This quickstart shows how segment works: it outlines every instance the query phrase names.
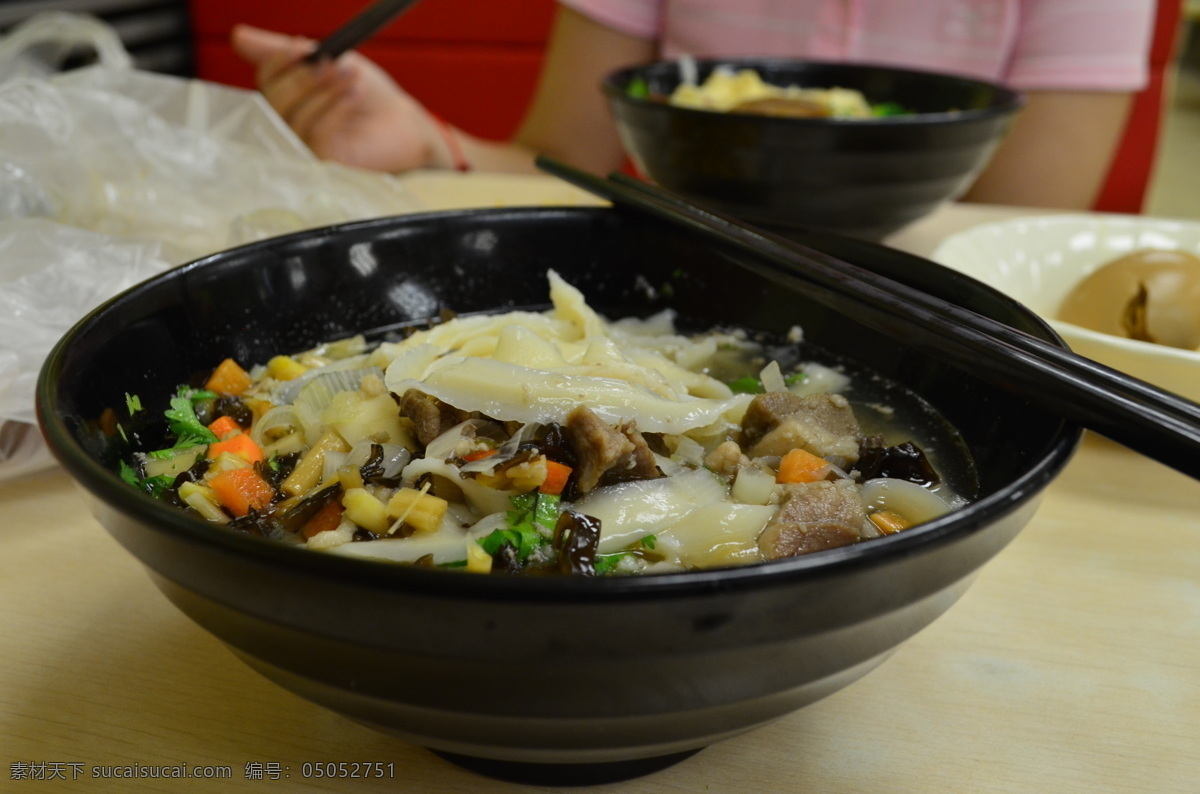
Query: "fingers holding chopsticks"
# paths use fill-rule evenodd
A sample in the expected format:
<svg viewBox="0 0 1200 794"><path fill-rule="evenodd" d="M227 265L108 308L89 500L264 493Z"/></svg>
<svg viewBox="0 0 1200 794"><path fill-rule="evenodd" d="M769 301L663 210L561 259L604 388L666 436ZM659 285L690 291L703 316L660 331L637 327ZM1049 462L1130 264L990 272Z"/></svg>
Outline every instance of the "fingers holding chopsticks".
<svg viewBox="0 0 1200 794"><path fill-rule="evenodd" d="M273 108L318 157L351 166L394 173L422 167L450 167L450 156L444 151L436 119L377 64L354 50L334 58L306 59L316 45L314 41L239 24L232 32L231 43L238 55L255 68L258 87Z"/></svg>
<svg viewBox="0 0 1200 794"><path fill-rule="evenodd" d="M303 37L291 36L239 24L232 32L231 43L241 57L255 67L256 81L260 91L275 110L317 156L357 165L355 147L351 146L346 131L361 112L360 104L365 80L364 66L356 52L346 53L335 60L323 59L313 62L306 59L316 45L315 41Z"/></svg>
<svg viewBox="0 0 1200 794"><path fill-rule="evenodd" d="M305 58L317 44L313 41L302 37L289 36L240 24L232 32L231 43L238 55L255 67L257 85L272 107L307 141L315 124L340 102L348 100L353 94L356 76L353 56L349 55L336 61L324 60L309 64Z"/></svg>

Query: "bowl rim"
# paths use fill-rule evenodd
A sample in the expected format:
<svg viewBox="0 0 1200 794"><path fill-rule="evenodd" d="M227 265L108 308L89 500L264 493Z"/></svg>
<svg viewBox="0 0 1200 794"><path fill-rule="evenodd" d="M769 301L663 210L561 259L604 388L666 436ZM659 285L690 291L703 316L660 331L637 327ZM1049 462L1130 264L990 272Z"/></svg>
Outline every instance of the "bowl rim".
<svg viewBox="0 0 1200 794"><path fill-rule="evenodd" d="M900 75L949 81L993 90L997 95L997 101L983 108L864 118L801 118L715 111L677 106L630 96L625 87L631 77L652 69L678 69L679 59L661 59L623 67L610 72L601 80L601 90L611 100L654 112L682 114L684 118L725 118L737 120L760 119L767 125L810 127L901 127L932 124L963 124L1012 114L1022 109L1025 103L1024 94L1003 84L956 73L910 68L875 62L847 62L828 59L772 57L753 58L747 57L711 58L695 58L695 64L701 71L724 65L736 68L755 68L804 65L855 72L885 72Z"/></svg>
<svg viewBox="0 0 1200 794"><path fill-rule="evenodd" d="M354 584L453 599L489 598L510 602L544 602L551 593L558 602L585 603L689 597L732 591L761 590L792 584L799 580L835 577L852 570L877 567L982 531L1037 496L1075 454L1083 429L1065 419L1050 437L1040 460L1007 485L917 529L814 554L754 564L694 571L602 577L534 577L474 576L455 571L434 570L320 553L216 527L127 485L116 472L101 465L75 439L58 409L57 385L72 345L108 314L141 293L177 278L179 274L302 240L394 227L398 223L420 223L457 217L536 213L591 216L615 210L603 206L557 207L533 206L435 211L367 219L304 230L223 250L164 271L109 298L74 324L55 344L40 370L36 388L36 412L41 432L52 454L81 487L102 502L157 533L173 533L179 541L238 556L243 562L272 566Z"/></svg>
<svg viewBox="0 0 1200 794"><path fill-rule="evenodd" d="M1095 213L1089 214L1065 212L1040 215L1025 215L979 224L957 232L945 238L930 255L930 259L975 279L982 280L972 273L960 270L958 265L950 263L955 249L969 247L975 238L992 238L989 242L1012 240L1018 236L1008 233L1019 227L1034 225L1044 228L1060 227L1081 232L1095 230L1106 226L1121 229L1141 229L1158 230L1168 233L1175 230L1186 229L1195 232L1200 241L1200 221L1166 218L1153 218L1113 213ZM1200 349L1190 350L1122 337L1094 330L1035 312L1065 338L1076 338L1095 344L1102 344L1131 354L1189 364L1200 364ZM1002 287L989 283L993 288L1008 293ZM1196 253L1200 256L1200 242Z"/></svg>

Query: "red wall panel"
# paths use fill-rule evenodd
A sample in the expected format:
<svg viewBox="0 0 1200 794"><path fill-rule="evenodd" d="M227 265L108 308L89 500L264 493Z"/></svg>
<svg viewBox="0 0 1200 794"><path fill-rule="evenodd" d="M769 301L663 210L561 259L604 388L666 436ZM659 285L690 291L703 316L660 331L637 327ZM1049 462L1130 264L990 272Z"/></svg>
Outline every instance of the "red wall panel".
<svg viewBox="0 0 1200 794"><path fill-rule="evenodd" d="M442 117L468 131L487 138L506 139L519 122L535 86L545 42L554 16L554 0L433 0L418 4L359 49L382 66L410 93ZM327 35L356 12L359 6L338 6L316 0L267 1L239 3L228 0L198 0L191 5L198 78L243 87L253 87L253 71L233 53L227 41L234 24L242 22L277 31L317 38Z"/></svg>

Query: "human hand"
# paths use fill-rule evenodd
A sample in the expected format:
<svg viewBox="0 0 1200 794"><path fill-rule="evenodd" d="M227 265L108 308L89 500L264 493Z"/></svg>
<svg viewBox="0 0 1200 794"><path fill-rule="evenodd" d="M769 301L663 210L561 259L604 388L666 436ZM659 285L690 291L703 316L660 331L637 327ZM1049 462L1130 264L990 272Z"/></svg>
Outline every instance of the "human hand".
<svg viewBox="0 0 1200 794"><path fill-rule="evenodd" d="M374 63L356 52L348 52L335 60L309 64L303 59L315 46L311 40L276 33L240 24L233 29L230 42L238 55L255 67L257 85L270 104L318 157L361 168L392 172L424 167L445 167L445 152L433 116Z"/></svg>

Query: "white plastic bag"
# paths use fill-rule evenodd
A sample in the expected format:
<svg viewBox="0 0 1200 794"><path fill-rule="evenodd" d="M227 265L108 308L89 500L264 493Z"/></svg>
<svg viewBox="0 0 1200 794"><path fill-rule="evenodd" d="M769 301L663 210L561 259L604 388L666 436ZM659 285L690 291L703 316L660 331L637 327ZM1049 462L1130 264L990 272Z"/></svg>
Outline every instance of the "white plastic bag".
<svg viewBox="0 0 1200 794"><path fill-rule="evenodd" d="M422 206L397 178L318 160L256 92L135 70L114 32L96 18L54 12L35 18L0 40L0 288L0 422L34 422L34 383L49 348L85 313L124 288L167 268L238 244L306 228L419 210ZM97 65L59 74L47 53L91 46L99 56ZM11 474L13 457L0 442L0 480Z"/></svg>
<svg viewBox="0 0 1200 794"><path fill-rule="evenodd" d="M58 72L68 57L82 49L92 49L98 62L109 69L128 69L132 67L132 60L115 31L101 20L90 16L58 12L50 12L37 15L15 27L0 40L0 73L5 81L25 77L48 77Z"/></svg>

